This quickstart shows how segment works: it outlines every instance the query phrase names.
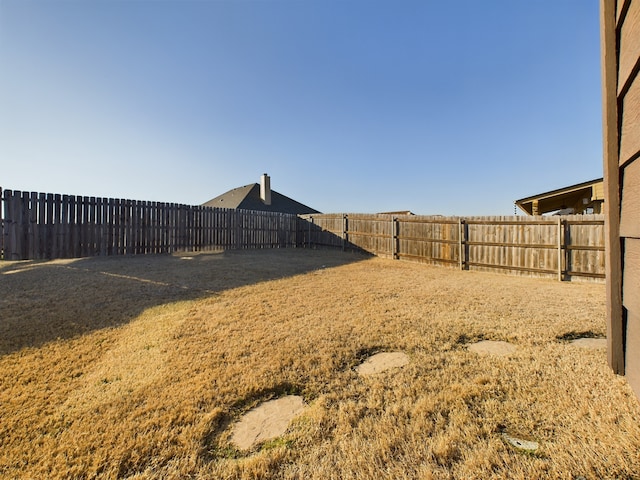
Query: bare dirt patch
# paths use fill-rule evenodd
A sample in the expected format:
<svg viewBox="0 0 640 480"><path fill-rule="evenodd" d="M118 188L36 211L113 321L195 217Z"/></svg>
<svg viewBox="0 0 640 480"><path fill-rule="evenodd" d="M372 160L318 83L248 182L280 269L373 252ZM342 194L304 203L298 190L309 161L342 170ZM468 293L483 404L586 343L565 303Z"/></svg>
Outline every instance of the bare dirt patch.
<svg viewBox="0 0 640 480"><path fill-rule="evenodd" d="M457 270L336 252L295 249L171 256L77 260L62 264L51 262L0 262L0 478L165 478L284 479L367 478L392 479L521 478L634 478L640 470L640 407L628 384L608 368L605 349L576 349L567 333L605 336L605 287L597 284L576 284ZM265 441L259 449L245 452L230 444L232 426L260 402L289 394L301 395L306 406L280 440ZM406 353L412 361L390 374L361 379L355 369L368 355L380 351ZM514 353L499 360L470 351L462 345L486 339L501 339L519 347ZM539 444L535 453L524 452L505 442L501 433Z"/></svg>

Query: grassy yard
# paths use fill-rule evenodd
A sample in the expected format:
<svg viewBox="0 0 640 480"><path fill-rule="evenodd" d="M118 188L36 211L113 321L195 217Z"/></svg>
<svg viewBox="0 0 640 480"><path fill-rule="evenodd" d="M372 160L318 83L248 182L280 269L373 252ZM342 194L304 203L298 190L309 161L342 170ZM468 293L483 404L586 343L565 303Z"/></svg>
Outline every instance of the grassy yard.
<svg viewBox="0 0 640 480"><path fill-rule="evenodd" d="M599 284L569 283L457 270L328 251L266 250L211 254L0 263L0 478L223 478L349 479L636 478L640 471L640 406L626 382L609 370L604 349L581 349L566 340L579 335L605 335L605 287ZM307 406L282 437L240 452L229 441L234 422L258 403L289 393L301 394ZM367 357L380 351L404 351L411 363L401 368L370 377L360 377L353 369ZM469 343L483 339L504 340L517 346L516 352L505 357L479 355L466 349ZM505 443L502 433L538 442L540 448L531 454Z"/></svg>

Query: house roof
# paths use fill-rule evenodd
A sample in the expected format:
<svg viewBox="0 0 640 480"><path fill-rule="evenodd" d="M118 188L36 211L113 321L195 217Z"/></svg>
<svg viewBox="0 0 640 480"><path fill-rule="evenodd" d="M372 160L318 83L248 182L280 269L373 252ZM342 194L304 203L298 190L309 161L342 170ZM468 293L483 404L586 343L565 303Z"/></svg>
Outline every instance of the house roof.
<svg viewBox="0 0 640 480"><path fill-rule="evenodd" d="M530 215L534 215L534 205L536 205L535 209L539 215L564 209L571 208L577 213L594 204L594 202L601 202L604 200L603 195L603 178L593 180L546 192L520 199L515 201L515 204L526 213Z"/></svg>
<svg viewBox="0 0 640 480"><path fill-rule="evenodd" d="M384 215L415 215L414 213L408 210L402 210L400 211L396 211L380 212L377 214Z"/></svg>
<svg viewBox="0 0 640 480"><path fill-rule="evenodd" d="M265 211L295 214L301 214L320 213L320 212L308 206L294 200L271 189L271 201L270 205L265 204L261 199L260 194L260 184L255 183L233 189L204 203L203 206L222 208L241 209L259 211Z"/></svg>

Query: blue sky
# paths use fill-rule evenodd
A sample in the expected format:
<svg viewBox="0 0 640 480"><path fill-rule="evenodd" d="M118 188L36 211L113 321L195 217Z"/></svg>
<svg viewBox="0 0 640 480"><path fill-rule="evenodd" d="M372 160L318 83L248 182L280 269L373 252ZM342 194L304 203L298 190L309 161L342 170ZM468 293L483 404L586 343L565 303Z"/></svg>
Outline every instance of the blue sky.
<svg viewBox="0 0 640 480"><path fill-rule="evenodd" d="M516 199L602 176L602 145L598 0L196 0L64 0L0 0L0 187L7 189L199 204L230 189L258 181L262 172L270 174L272 189L324 212L373 212L407 209L419 214L472 215L512 215Z"/></svg>

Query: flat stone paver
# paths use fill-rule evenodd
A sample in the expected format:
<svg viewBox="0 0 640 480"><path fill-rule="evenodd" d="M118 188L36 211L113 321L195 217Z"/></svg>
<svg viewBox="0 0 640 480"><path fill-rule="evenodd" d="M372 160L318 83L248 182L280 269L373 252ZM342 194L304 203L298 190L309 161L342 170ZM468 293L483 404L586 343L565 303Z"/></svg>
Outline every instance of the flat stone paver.
<svg viewBox="0 0 640 480"><path fill-rule="evenodd" d="M505 441L518 449L531 452L535 452L539 448L539 444L537 442L513 437L503 432L502 436Z"/></svg>
<svg viewBox="0 0 640 480"><path fill-rule="evenodd" d="M380 373L390 369L401 367L409 363L409 357L403 352L381 352L370 357L357 367L356 368L357 373L364 376Z"/></svg>
<svg viewBox="0 0 640 480"><path fill-rule="evenodd" d="M235 444L239 449L246 450L261 442L273 439L284 434L292 419L302 412L305 405L303 399L299 396L289 395L273 400L265 402L245 414L241 420L234 427L231 439L231 443Z"/></svg>

